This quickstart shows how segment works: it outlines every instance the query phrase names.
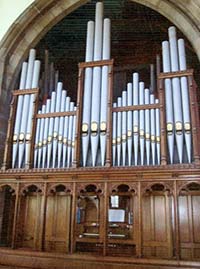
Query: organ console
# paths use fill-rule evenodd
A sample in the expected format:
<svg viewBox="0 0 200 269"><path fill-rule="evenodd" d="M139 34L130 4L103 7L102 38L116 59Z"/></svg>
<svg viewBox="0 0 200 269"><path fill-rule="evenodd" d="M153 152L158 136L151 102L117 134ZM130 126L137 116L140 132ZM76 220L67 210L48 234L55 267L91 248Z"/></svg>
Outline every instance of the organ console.
<svg viewBox="0 0 200 269"><path fill-rule="evenodd" d="M7 241L7 245L13 248L66 253L70 255L84 253L91 259L92 254L103 256L106 261L107 256L126 256L123 261L133 256L135 260L128 260L132 267L140 258L140 263L152 263L148 260L154 259L153 264L160 267L168 265L178 268L181 260L200 260L199 245L192 236L199 231L200 220L198 216L200 191L199 172L199 161L200 155L198 142L199 128L196 93L192 70L187 69L184 39L177 39L175 26L168 29L169 40L162 42L162 58L163 72L158 74L157 90L153 85L153 76L151 71L151 86L145 85L139 72L134 72L131 79L114 100L113 83L114 61L111 57L111 22L109 18L103 18L103 2L97 2L96 7L95 21L89 21L87 25L86 51L85 62L79 64L77 102L72 100L60 81L56 82L54 89L50 89L48 98L46 89L43 103L39 101L40 60L36 60L36 51L31 48L28 61L22 64L19 89L13 92L3 166L0 175L0 188L5 186L1 183L4 179L16 195L14 211L11 215L12 238ZM6 188L4 200L10 197ZM116 257L110 260L114 263ZM186 251L192 254L187 256ZM9 217L4 212L5 218Z"/></svg>

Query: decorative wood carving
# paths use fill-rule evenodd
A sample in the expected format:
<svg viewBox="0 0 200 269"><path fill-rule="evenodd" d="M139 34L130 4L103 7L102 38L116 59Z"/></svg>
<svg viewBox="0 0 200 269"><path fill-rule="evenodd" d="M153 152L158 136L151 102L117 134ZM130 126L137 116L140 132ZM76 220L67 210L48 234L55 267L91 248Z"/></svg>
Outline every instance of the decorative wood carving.
<svg viewBox="0 0 200 269"><path fill-rule="evenodd" d="M27 183L23 184L23 182L20 186L20 195L24 196L25 195L29 192L29 188L32 186L36 187L37 188L36 192L42 195L44 194L44 184L42 183Z"/></svg>
<svg viewBox="0 0 200 269"><path fill-rule="evenodd" d="M63 183L49 183L48 185L47 192L47 196L53 195L56 193L56 189L58 186L62 186L66 189L63 191L67 194L71 194L73 190L73 187L71 183L65 183L61 182Z"/></svg>

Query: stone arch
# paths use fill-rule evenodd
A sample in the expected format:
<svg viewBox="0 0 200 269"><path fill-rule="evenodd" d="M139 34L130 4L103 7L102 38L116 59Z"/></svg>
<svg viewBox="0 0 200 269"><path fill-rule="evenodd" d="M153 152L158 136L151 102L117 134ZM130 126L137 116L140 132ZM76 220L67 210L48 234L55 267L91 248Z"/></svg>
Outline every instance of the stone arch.
<svg viewBox="0 0 200 269"><path fill-rule="evenodd" d="M35 0L21 15L10 28L0 44L0 74L3 76L0 76L0 123L1 127L0 136L0 142L1 148L5 137L9 107L9 100L10 102L9 94L15 87L22 62L27 55L30 48L35 46L44 35L57 23L68 14L91 0L47 0L49 1ZM193 0L189 2L181 0L174 1L170 0L131 0L134 2L144 5L153 9L163 15L179 28L191 43L200 60L200 20L197 15L199 12L200 7L195 5L196 0Z"/></svg>

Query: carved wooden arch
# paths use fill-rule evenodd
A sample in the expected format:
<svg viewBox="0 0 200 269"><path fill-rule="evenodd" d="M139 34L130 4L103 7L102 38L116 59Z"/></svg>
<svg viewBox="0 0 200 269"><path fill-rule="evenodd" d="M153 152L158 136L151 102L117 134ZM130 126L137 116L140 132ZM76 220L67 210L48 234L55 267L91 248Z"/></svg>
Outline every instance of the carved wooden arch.
<svg viewBox="0 0 200 269"><path fill-rule="evenodd" d="M17 185L12 183L2 183L4 184L0 184L0 192L2 192L5 186L6 188L6 186L10 187L10 193L11 191L12 195L16 195L16 189Z"/></svg>
<svg viewBox="0 0 200 269"><path fill-rule="evenodd" d="M37 190L36 192L42 195L44 195L44 184L40 183L25 183L27 184L22 184L20 190L20 195L24 196L25 195L29 192L29 188L32 186L34 186L38 189Z"/></svg>
<svg viewBox="0 0 200 269"><path fill-rule="evenodd" d="M172 195L174 190L173 186L173 182L153 182L149 183L143 183L142 186L142 195L146 195L154 192L153 187L157 185L159 185L163 186L163 190L160 190L164 193L166 192L169 194L167 195Z"/></svg>
<svg viewBox="0 0 200 269"><path fill-rule="evenodd" d="M109 184L109 189L108 187L109 192L109 196L110 195L114 193L117 193L118 191L118 187L122 185L126 185L128 188L128 192L130 192L134 195L137 195L138 190L138 186L136 182L135 182L117 183L116 182L114 183Z"/></svg>
<svg viewBox="0 0 200 269"><path fill-rule="evenodd" d="M77 192L80 196L81 193L86 193L86 188L91 185L96 187L96 193L99 193L97 194L102 195L104 192L104 185L103 183L99 183L92 182L88 183L83 183L77 184Z"/></svg>
<svg viewBox="0 0 200 269"><path fill-rule="evenodd" d="M72 192L72 189L73 187L71 183L66 183L60 182L62 183L52 183L48 185L47 192L47 196L49 196L53 195L57 192L56 189L59 186L63 186L65 188L64 192L69 195L70 194L71 196Z"/></svg>
<svg viewBox="0 0 200 269"><path fill-rule="evenodd" d="M200 188L200 181L190 181L184 182L186 181L182 182L183 181L179 182L178 181L178 186L177 190L178 188L177 192L179 196L181 192L185 192L186 193L192 190L189 189L189 188L191 184L195 184L199 185Z"/></svg>

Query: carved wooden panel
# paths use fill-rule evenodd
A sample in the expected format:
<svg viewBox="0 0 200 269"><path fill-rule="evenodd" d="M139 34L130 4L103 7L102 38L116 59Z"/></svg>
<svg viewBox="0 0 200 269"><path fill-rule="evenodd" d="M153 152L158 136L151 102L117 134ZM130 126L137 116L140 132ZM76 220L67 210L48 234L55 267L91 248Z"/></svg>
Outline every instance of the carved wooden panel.
<svg viewBox="0 0 200 269"><path fill-rule="evenodd" d="M59 195L59 193L57 193L53 196L48 196L47 201L46 221L45 238L45 250L47 251L60 252L69 252L69 246L70 226L70 220L71 214L70 210L71 206L71 197L68 195Z"/></svg>
<svg viewBox="0 0 200 269"><path fill-rule="evenodd" d="M47 195L51 195L55 194L58 190L59 186L60 187L62 188L63 186L63 191L67 194L72 194L73 187L72 183L65 183L61 182L63 183L49 183L48 186L47 191Z"/></svg>

